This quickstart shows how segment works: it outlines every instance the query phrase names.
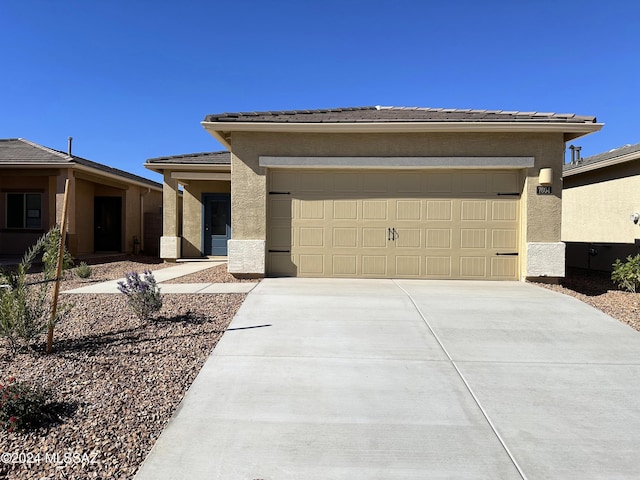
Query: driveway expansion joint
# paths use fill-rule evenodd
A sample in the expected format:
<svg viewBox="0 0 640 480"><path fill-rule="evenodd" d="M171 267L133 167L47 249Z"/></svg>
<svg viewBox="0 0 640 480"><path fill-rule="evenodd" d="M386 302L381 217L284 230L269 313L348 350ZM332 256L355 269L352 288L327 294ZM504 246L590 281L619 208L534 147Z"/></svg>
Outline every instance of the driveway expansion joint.
<svg viewBox="0 0 640 480"><path fill-rule="evenodd" d="M503 439L473 390L451 356L441 340L432 327L420 308L415 301L411 294L406 290L394 279L391 280L399 289L403 291L410 300L416 310L436 340L442 350L455 370L484 417L516 469L523 480L527 480L527 477Z"/></svg>

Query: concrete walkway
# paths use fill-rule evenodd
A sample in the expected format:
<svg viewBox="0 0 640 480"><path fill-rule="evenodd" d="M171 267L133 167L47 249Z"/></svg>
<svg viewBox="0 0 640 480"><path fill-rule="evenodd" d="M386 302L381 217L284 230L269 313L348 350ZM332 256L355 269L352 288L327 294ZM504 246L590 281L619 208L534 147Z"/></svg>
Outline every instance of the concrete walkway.
<svg viewBox="0 0 640 480"><path fill-rule="evenodd" d="M137 479L268 479L550 479L636 479L640 470L640 401L640 334L575 299L524 283L385 280L265 279L250 294L197 377L174 416L138 472Z"/></svg>
<svg viewBox="0 0 640 480"><path fill-rule="evenodd" d="M247 293L255 287L256 283L247 282L243 283L203 283L175 284L167 283L172 280L186 275L194 273L226 263L223 259L219 261L207 261L181 262L173 266L152 271L162 293ZM124 281L124 277L120 279L97 283L86 286L68 290L60 293L75 294L79 293L92 294L115 294L120 293L118 289L118 282Z"/></svg>

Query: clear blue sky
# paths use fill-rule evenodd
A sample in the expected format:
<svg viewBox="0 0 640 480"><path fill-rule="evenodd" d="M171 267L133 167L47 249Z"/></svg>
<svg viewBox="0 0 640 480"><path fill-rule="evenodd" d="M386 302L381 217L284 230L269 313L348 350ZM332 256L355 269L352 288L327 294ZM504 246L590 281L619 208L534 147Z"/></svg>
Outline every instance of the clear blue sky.
<svg viewBox="0 0 640 480"><path fill-rule="evenodd" d="M364 0L230 0L0 0L0 93L0 138L22 137L53 148L65 150L68 136L74 136L74 154L157 180L161 177L141 167L147 158L222 149L199 124L208 113L379 105L521 110L593 115L606 124L602 131L579 140L584 157L640 140L640 2L615 0L440 0Z"/></svg>

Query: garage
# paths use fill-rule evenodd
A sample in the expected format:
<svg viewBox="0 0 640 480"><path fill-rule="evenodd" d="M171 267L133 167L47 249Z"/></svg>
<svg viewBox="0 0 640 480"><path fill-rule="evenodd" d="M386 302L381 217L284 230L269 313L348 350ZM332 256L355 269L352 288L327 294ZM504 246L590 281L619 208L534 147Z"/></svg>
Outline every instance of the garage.
<svg viewBox="0 0 640 480"><path fill-rule="evenodd" d="M561 239L562 185L561 172L567 143L602 128L595 117L569 113L381 106L284 111L229 112L207 115L201 125L230 152L232 233L228 243L228 272L240 277L276 276L509 280L564 277L565 271L565 246Z"/></svg>
<svg viewBox="0 0 640 480"><path fill-rule="evenodd" d="M520 219L520 198L524 182L523 170L388 170L370 171L271 169L269 173L268 190L267 274L277 276L464 279L517 280L519 271Z"/></svg>

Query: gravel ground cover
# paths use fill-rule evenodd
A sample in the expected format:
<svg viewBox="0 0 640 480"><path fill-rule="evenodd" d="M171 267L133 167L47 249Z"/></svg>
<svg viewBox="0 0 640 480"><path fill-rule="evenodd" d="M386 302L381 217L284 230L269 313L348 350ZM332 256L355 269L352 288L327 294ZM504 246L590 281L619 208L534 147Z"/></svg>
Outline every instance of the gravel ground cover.
<svg viewBox="0 0 640 480"><path fill-rule="evenodd" d="M636 330L640 332L640 293L632 293L620 290L611 280L610 273L597 271L590 271L583 269L568 269L566 277L557 284L533 283L536 285L575 297L584 302L600 310L614 318L629 325Z"/></svg>
<svg viewBox="0 0 640 480"><path fill-rule="evenodd" d="M20 353L11 359L3 344L0 348L0 383L15 375L18 381L27 380L45 384L52 392L52 399L57 405L60 421L28 433L0 432L0 479L127 479L132 478L170 418L208 356L245 298L242 294L189 295L181 294L164 294L162 309L153 320L143 325L130 313L123 295L64 294L60 301L75 304L69 316L56 326L54 354L43 355L44 344L37 351ZM163 268L165 264L145 263L136 259L93 266L92 280L110 280L122 277L127 271ZM84 284L67 274L62 290Z"/></svg>
<svg viewBox="0 0 640 480"><path fill-rule="evenodd" d="M167 283L225 283L248 282L257 282L260 280L247 278L239 279L228 273L226 264L222 264L211 268L180 277L166 282Z"/></svg>

